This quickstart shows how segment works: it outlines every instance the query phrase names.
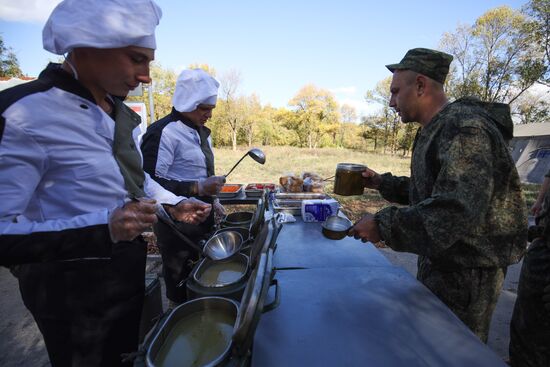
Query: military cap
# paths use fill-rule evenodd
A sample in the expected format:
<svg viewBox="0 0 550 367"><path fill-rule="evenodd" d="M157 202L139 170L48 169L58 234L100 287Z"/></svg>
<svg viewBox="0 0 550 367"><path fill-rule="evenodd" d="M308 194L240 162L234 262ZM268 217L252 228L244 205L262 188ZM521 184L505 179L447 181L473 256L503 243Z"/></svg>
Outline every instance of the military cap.
<svg viewBox="0 0 550 367"><path fill-rule="evenodd" d="M400 62L396 64L390 64L385 66L393 73L396 70L411 70L427 76L436 81L443 84L448 73L450 64L453 60L453 56L439 51L423 48L416 48L409 50Z"/></svg>

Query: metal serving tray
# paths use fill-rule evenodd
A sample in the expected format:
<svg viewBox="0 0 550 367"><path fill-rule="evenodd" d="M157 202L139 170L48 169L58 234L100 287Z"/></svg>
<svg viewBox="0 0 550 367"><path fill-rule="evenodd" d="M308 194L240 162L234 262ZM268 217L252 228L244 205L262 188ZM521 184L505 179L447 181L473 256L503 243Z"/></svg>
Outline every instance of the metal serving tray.
<svg viewBox="0 0 550 367"><path fill-rule="evenodd" d="M233 198L237 196L242 192L243 188L243 184L225 184L224 187L237 187L238 185L238 189L236 191L232 192L225 192L221 191L216 195L220 198Z"/></svg>

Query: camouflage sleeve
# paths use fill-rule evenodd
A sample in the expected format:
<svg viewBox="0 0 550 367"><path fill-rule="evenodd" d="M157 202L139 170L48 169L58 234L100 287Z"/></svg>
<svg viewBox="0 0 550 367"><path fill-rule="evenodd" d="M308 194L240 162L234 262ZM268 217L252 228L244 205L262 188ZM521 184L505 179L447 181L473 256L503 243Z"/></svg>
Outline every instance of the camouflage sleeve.
<svg viewBox="0 0 550 367"><path fill-rule="evenodd" d="M493 188L493 171L497 163L492 151L491 139L484 129L463 126L452 139L439 145L439 155L441 159L441 168L434 184L432 195L414 205L404 208L388 207L378 212L375 216L382 237L388 246L398 251L405 251L432 257L454 244L457 240L473 235L487 213Z"/></svg>
<svg viewBox="0 0 550 367"><path fill-rule="evenodd" d="M409 177L402 176L400 177L394 176L390 173L385 173L381 175L382 181L379 188L379 191L383 198L388 201L405 205L409 204Z"/></svg>

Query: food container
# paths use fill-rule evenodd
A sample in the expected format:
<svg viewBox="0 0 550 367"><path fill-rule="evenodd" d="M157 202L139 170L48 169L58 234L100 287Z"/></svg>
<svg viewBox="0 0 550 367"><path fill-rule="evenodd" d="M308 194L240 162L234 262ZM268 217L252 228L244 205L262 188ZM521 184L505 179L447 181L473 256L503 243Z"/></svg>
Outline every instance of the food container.
<svg viewBox="0 0 550 367"><path fill-rule="evenodd" d="M231 213L227 215L222 223L222 227L238 227L249 228L254 214L253 212L246 212L237 212Z"/></svg>
<svg viewBox="0 0 550 367"><path fill-rule="evenodd" d="M224 184L217 196L220 198L232 198L237 196L242 192L243 186L242 184Z"/></svg>
<svg viewBox="0 0 550 367"><path fill-rule="evenodd" d="M340 240L347 236L348 231L353 226L352 222L348 219L344 217L336 216L336 215L328 218L322 225L322 232L324 236L330 239L336 240Z"/></svg>
<svg viewBox="0 0 550 367"><path fill-rule="evenodd" d="M336 170L334 188L334 193L340 195L346 196L357 195L362 195L364 191L364 183L362 173L367 167L364 165L349 163L339 163Z"/></svg>
<svg viewBox="0 0 550 367"><path fill-rule="evenodd" d="M239 253L229 259L222 261L212 261L206 258L201 261L194 267L186 283L188 299L192 299L207 296L219 296L229 298L238 301L240 301L244 291L249 273L250 264L248 256Z"/></svg>
<svg viewBox="0 0 550 367"><path fill-rule="evenodd" d="M230 299L218 297L204 297L184 303L173 310L159 330L148 349L146 357L147 366L151 367L174 366L215 366L221 364L229 359L232 346L232 339L239 310L238 302Z"/></svg>
<svg viewBox="0 0 550 367"><path fill-rule="evenodd" d="M245 194L249 197L261 197L263 194L265 189L271 192L272 192L276 190L276 185L272 183L250 183L244 188Z"/></svg>
<svg viewBox="0 0 550 367"><path fill-rule="evenodd" d="M145 358L147 367L176 366L193 366L248 365L250 361L250 352L256 328L260 319L261 314L274 308L279 304L280 294L277 282L273 277L273 254L271 250L266 254L261 254L258 267L254 270L246 286L240 305L235 301L227 298L212 296L204 297L189 301L175 308L160 325L151 342L147 347ZM275 299L267 305L265 301L270 285L275 285Z"/></svg>
<svg viewBox="0 0 550 367"><path fill-rule="evenodd" d="M304 222L324 222L328 217L332 216L337 215L339 207L339 203L334 199L323 199L321 200L306 200L302 201L301 212L302 218Z"/></svg>
<svg viewBox="0 0 550 367"><path fill-rule="evenodd" d="M289 213L295 216L301 216L301 211L302 201L307 200L316 200L329 199L330 197L325 194L319 193L275 193L273 201L273 208L275 212L284 212Z"/></svg>

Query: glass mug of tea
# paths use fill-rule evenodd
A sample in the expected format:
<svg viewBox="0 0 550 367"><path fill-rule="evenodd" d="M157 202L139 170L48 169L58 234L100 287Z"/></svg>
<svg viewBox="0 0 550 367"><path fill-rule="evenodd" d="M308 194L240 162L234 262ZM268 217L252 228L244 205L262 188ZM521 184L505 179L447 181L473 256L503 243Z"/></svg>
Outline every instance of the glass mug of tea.
<svg viewBox="0 0 550 367"><path fill-rule="evenodd" d="M364 182L362 174L368 167L365 165L350 163L338 163L336 170L334 188L334 193L343 196L362 195L364 191Z"/></svg>

